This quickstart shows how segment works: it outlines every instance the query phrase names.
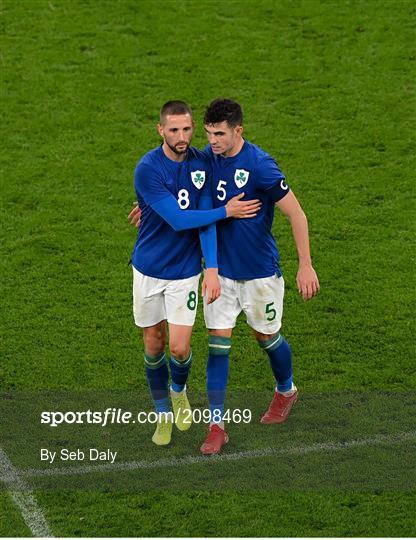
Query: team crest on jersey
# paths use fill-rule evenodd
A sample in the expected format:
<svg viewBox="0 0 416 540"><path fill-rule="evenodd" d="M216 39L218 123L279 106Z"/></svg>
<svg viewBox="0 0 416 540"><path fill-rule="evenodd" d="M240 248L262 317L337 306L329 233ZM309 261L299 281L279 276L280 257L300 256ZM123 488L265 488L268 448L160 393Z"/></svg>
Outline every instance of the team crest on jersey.
<svg viewBox="0 0 416 540"><path fill-rule="evenodd" d="M238 188L241 188L247 184L249 176L249 172L243 169L236 169L234 177L235 182Z"/></svg>
<svg viewBox="0 0 416 540"><path fill-rule="evenodd" d="M192 171L191 174L191 179L193 183L197 188L197 189L201 189L203 186L205 182L205 171L202 171L198 170L196 171Z"/></svg>

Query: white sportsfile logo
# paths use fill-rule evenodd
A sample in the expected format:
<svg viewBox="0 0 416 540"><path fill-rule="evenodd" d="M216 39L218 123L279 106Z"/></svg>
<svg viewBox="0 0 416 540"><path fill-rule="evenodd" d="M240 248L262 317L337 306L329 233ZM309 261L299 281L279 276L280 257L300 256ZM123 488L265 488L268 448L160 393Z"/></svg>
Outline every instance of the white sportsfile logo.
<svg viewBox="0 0 416 540"><path fill-rule="evenodd" d="M192 171L191 174L191 179L193 183L197 188L197 189L201 189L203 186L205 182L205 171L202 171L198 170L196 171Z"/></svg>

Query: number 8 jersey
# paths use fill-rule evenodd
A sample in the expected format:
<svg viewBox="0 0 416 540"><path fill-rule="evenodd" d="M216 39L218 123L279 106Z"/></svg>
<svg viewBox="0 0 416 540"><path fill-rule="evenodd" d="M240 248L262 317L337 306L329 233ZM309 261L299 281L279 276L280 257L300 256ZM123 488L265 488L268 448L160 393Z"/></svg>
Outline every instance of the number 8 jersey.
<svg viewBox="0 0 416 540"><path fill-rule="evenodd" d="M188 149L186 160L179 162L172 161L164 153L161 145L145 155L139 162L135 171L135 189L141 212L141 223L132 257L132 265L144 275L167 280L184 279L199 274L201 270L201 252L198 229L192 229L176 232L151 206L171 194L178 202L179 208L183 210L196 210L202 194L210 196L210 186L211 168L207 157L200 151L192 147Z"/></svg>

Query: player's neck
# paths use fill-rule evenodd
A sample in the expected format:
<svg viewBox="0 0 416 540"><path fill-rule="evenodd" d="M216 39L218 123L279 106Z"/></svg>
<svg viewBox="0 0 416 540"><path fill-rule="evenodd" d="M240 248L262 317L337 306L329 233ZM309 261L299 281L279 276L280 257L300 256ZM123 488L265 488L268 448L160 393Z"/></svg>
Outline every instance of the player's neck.
<svg viewBox="0 0 416 540"><path fill-rule="evenodd" d="M230 149L224 153L223 152L223 157L228 158L236 156L241 150L243 146L245 141L241 136L237 141L235 145Z"/></svg>
<svg viewBox="0 0 416 540"><path fill-rule="evenodd" d="M171 148L165 143L162 144L162 149L166 157L172 161L177 162L182 162L186 159L187 153L187 152L179 154L178 154L171 150Z"/></svg>

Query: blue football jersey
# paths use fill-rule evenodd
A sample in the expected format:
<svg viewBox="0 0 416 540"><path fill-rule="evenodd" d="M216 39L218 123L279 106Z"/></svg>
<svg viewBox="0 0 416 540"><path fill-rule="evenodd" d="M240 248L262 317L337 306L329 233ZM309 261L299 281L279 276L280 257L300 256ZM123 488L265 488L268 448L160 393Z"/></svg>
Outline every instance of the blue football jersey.
<svg viewBox="0 0 416 540"><path fill-rule="evenodd" d="M139 271L145 275L162 279L184 279L198 274L201 270L201 252L198 229L191 229L177 232L156 212L150 206L161 200L171 193L177 200L180 208L184 210L196 210L202 193L210 195L210 188L211 170L210 163L205 154L190 146L186 159L182 162L176 162L171 160L165 155L161 145L145 155L139 162L135 171L135 189L141 212L141 223L132 257L132 264Z"/></svg>
<svg viewBox="0 0 416 540"><path fill-rule="evenodd" d="M241 151L235 156L225 158L221 155L214 154L208 144L203 153L210 157L212 168L212 179L211 188L214 208L226 204L229 199L243 192L245 193L244 200L257 199L261 200L262 206L256 217L247 219L227 219L217 223L218 261L219 274L230 279L245 280L267 277L277 274L280 278L279 251L271 231L274 214L275 201L282 199L290 190L285 181L285 177L273 158L257 146L245 141Z"/></svg>

